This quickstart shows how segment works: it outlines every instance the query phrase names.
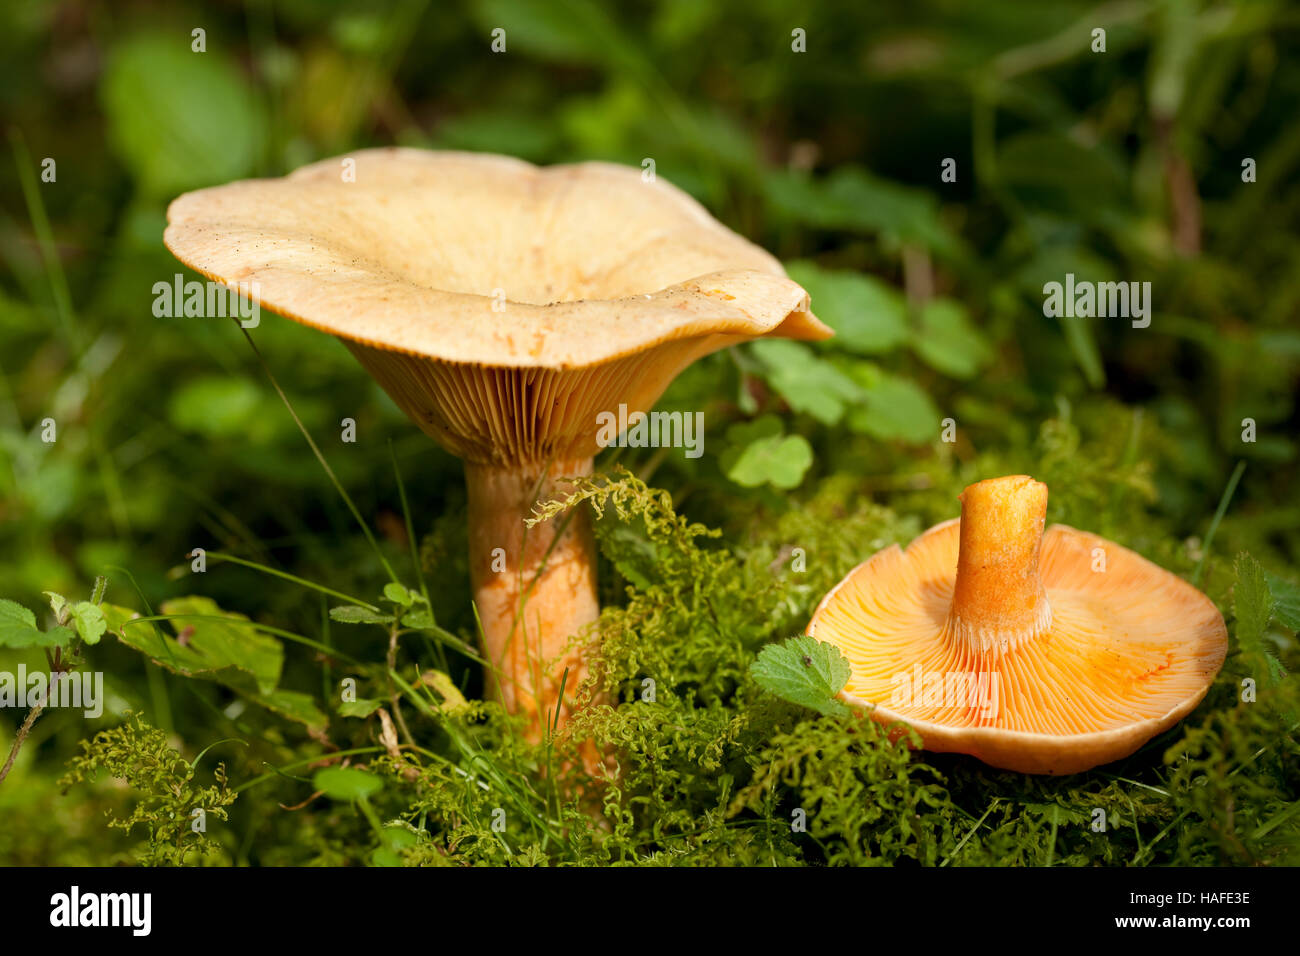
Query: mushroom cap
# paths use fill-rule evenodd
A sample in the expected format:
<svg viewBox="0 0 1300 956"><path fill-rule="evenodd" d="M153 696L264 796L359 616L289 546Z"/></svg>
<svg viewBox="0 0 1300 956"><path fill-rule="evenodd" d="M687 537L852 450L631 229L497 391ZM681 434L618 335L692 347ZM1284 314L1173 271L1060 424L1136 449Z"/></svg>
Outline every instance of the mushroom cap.
<svg viewBox="0 0 1300 956"><path fill-rule="evenodd" d="M697 202L659 177L645 182L641 170L596 162L540 168L518 159L486 154L381 147L321 161L278 179L249 180L187 193L170 204L164 243L186 265L226 286L251 282L263 307L341 338L416 423L460 457L489 464L592 456L597 414L625 402L633 412L650 407L681 368L710 351L761 335L817 340L833 333L810 312L808 295L770 254L719 224Z"/></svg>
<svg viewBox="0 0 1300 956"><path fill-rule="evenodd" d="M824 339L831 332L808 312L808 297L770 254L720 224L696 201L661 178L643 182L641 170L600 162L544 167L497 155L381 147L314 163L278 179L248 180L186 193L170 203L164 243L182 262L220 283L258 282L261 305L288 318L359 343L435 359L500 367L573 368L598 364L674 339L723 334L751 337L781 329L785 337ZM344 160L355 161L355 181L343 181Z"/></svg>
<svg viewBox="0 0 1300 956"><path fill-rule="evenodd" d="M1098 536L1063 525L1051 525L1043 536L1038 570L1051 607L1051 628L1031 639L984 647L947 639L959 558L960 517L930 528L903 550L893 544L857 567L821 601L806 633L840 648L851 664L851 677L840 697L885 724L900 721L916 729L928 750L969 754L995 767L1029 773L1070 774L1125 757L1182 719L1201 701L1226 657L1227 635L1223 617L1209 598L1186 582L1131 551ZM979 680L997 694L981 697ZM1101 555L1105 570L1094 570Z"/></svg>

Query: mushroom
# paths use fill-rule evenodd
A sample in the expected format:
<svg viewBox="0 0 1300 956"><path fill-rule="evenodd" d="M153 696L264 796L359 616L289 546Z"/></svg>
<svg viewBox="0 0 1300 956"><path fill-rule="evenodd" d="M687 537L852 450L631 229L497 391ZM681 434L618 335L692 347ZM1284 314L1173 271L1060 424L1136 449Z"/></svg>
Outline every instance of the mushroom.
<svg viewBox="0 0 1300 956"><path fill-rule="evenodd" d="M1125 757L1187 715L1203 698L1226 657L1227 637L1223 617L1208 597L1184 581L1129 550L1097 536L1062 525L1044 529L1048 488L1028 476L1009 476L974 483L961 494L961 516L930 528L903 550L894 544L857 567L821 600L806 633L840 648L849 662L852 674L840 697L848 704L869 710L874 720L913 726L928 750L969 754L998 768L1037 774L1070 774Z"/></svg>
<svg viewBox="0 0 1300 956"><path fill-rule="evenodd" d="M243 181L184 194L170 205L164 243L179 260L213 280L255 288L262 307L338 337L419 428L466 464L471 578L490 672L488 690L512 712L525 713L529 739L538 740L545 725L568 715L569 703L556 710L560 683L574 690L584 675L583 661L569 640L598 618L593 537L586 513L574 513L562 528L524 526L536 503L552 497L563 478L590 474L604 412L635 422L688 363L720 348L762 335L818 340L832 333L810 313L807 292L790 280L774 257L721 225L685 193L638 170L598 162L540 168L510 157L386 147L317 162L279 179Z"/></svg>

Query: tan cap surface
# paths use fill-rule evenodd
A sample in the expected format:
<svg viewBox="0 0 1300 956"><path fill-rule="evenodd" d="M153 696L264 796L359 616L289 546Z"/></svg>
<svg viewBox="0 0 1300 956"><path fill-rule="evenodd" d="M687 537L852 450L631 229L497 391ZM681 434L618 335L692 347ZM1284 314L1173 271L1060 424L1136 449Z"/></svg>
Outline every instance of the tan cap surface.
<svg viewBox="0 0 1300 956"><path fill-rule="evenodd" d="M228 284L257 282L262 307L360 344L443 361L507 368L575 369L603 363L665 342L705 336L824 338L832 333L809 312L808 297L770 254L717 223L694 199L660 179L645 183L640 170L597 162L540 168L522 161L493 155L386 148L364 150L304 167L283 178L243 181L185 194L170 204L164 242L178 259L206 276ZM355 182L344 182L345 161L354 161Z"/></svg>

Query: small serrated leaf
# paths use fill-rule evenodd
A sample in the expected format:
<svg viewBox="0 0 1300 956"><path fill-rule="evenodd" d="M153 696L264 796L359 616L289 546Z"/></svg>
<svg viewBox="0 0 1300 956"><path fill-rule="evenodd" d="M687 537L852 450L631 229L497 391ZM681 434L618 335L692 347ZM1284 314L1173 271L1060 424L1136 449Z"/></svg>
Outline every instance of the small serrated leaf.
<svg viewBox="0 0 1300 956"><path fill-rule="evenodd" d="M50 605L56 617L60 616L63 610L68 604L67 599L62 595L52 591L45 591L43 592L49 599Z"/></svg>
<svg viewBox="0 0 1300 956"><path fill-rule="evenodd" d="M1265 578L1274 601L1273 610L1273 618L1291 631L1300 631L1300 586L1266 571Z"/></svg>
<svg viewBox="0 0 1300 956"><path fill-rule="evenodd" d="M838 648L807 636L798 636L781 643L764 647L750 668L750 674L760 686L788 702L811 708L825 715L842 716L849 713L849 708L834 697L843 689L851 674L850 665Z"/></svg>
<svg viewBox="0 0 1300 956"><path fill-rule="evenodd" d="M36 627L36 621L34 613L25 607L11 600L5 599L0 599L0 626L10 625L15 626Z"/></svg>
<svg viewBox="0 0 1300 956"><path fill-rule="evenodd" d="M78 635L72 628L61 625L57 625L42 633L40 638L35 641L33 646L37 646L45 648L60 647L67 648Z"/></svg>
<svg viewBox="0 0 1300 956"><path fill-rule="evenodd" d="M73 605L71 612L72 621L82 640L88 645L96 645L107 629L107 623L105 616L100 607L88 601L81 601Z"/></svg>
<svg viewBox="0 0 1300 956"><path fill-rule="evenodd" d="M1270 589L1262 568L1249 553L1241 552L1235 562L1236 582L1233 595L1237 642L1242 648L1252 651L1261 650L1260 643L1273 613L1274 604Z"/></svg>
<svg viewBox="0 0 1300 956"><path fill-rule="evenodd" d="M0 599L0 647L21 648L35 646L50 646L47 635L37 627L34 613L22 605L7 599Z"/></svg>
<svg viewBox="0 0 1300 956"><path fill-rule="evenodd" d="M1287 676L1287 672L1283 664L1276 656L1271 653L1265 652L1266 665L1268 670L1268 681L1266 686L1271 687L1275 687Z"/></svg>

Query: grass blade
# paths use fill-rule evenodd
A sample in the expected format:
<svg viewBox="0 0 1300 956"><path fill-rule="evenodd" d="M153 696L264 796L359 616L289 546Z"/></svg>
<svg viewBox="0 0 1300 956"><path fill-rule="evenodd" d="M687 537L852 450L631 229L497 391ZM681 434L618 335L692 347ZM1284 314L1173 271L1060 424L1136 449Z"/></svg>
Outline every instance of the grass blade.
<svg viewBox="0 0 1300 956"><path fill-rule="evenodd" d="M1205 565L1208 558L1214 538L1220 523L1225 514L1246 467L1245 461L1239 461L1230 478L1221 498L1208 530L1202 549L1201 557L1192 576L1191 583L1199 588Z"/></svg>

